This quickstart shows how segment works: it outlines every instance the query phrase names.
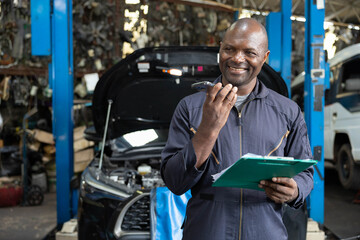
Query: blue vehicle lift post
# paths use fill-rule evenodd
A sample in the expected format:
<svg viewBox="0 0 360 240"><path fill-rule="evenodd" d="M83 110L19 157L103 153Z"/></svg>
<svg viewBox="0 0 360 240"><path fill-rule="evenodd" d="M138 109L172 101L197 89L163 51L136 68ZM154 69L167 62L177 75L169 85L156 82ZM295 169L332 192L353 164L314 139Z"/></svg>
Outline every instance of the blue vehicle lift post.
<svg viewBox="0 0 360 240"><path fill-rule="evenodd" d="M310 142L314 159L319 160L315 168L314 179L314 189L307 201L310 217L323 225L324 217L324 155L323 151L324 141L324 91L328 84L328 75L325 69L327 66L325 62L325 56L323 48L324 31L323 25L325 13L324 8L324 0L306 0L305 13L306 20L305 27L305 71L306 73L304 90L305 88L305 119L307 124ZM269 65L279 72L285 81L288 87L289 93L291 92L291 21L291 1L281 0L281 12L273 12L268 15L266 21L266 28L269 36L269 48L270 52L269 59Z"/></svg>
<svg viewBox="0 0 360 240"><path fill-rule="evenodd" d="M76 215L76 192L72 191L70 187L70 182L74 174L73 167L73 121L72 117L73 101L73 48L72 25L72 0L31 0L32 39L32 55L51 56L51 64L49 64L49 84L53 91L52 99L53 113L53 134L55 139L56 153L56 170L57 182L56 186L57 192L57 222L59 226Z"/></svg>
<svg viewBox="0 0 360 240"><path fill-rule="evenodd" d="M305 120L308 128L308 132L313 155L318 162L314 169L314 188L310 196L308 203L308 208L312 219L322 224L324 223L324 92L328 85L327 65L325 61L325 54L323 44L325 35L324 30L325 4L324 0L306 0L305 5L305 16L306 20L305 25L305 70L304 93L304 98Z"/></svg>
<svg viewBox="0 0 360 240"><path fill-rule="evenodd" d="M281 3L281 12L271 12L266 18L266 29L268 34L270 55L269 56L269 64L275 71L279 72L287 85L289 96L291 98L291 60L292 42L291 38L292 32L291 11L292 5L292 1L282 0Z"/></svg>

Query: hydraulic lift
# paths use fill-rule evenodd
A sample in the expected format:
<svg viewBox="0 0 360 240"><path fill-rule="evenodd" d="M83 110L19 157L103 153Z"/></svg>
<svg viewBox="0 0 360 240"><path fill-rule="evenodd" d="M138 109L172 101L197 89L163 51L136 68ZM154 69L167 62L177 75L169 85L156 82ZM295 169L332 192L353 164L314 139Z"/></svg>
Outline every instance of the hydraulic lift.
<svg viewBox="0 0 360 240"><path fill-rule="evenodd" d="M53 124L53 134L55 139L56 151L56 171L57 181L56 185L57 193L57 224L61 225L76 215L77 197L76 192L71 190L70 183L74 174L73 167L73 121L72 117L73 101L73 47L72 24L72 0L31 0L31 15L32 25L31 29L32 37L32 54L40 56L51 56L51 62L49 65L49 85L52 90Z"/></svg>
<svg viewBox="0 0 360 240"><path fill-rule="evenodd" d="M305 34L305 83L304 81L305 101L304 105L305 111L305 120L307 124L309 135L311 145L314 159L319 161L314 168L315 170L314 179L314 188L311 194L309 202L310 213L310 217L322 224L324 223L324 92L329 85L329 68L326 62L323 45L325 33L323 24L318 24L324 22L325 15L324 0L311 1L307 0L305 8L305 18L309 20L306 21Z"/></svg>
<svg viewBox="0 0 360 240"><path fill-rule="evenodd" d="M324 35L325 35L323 25L325 14L325 4L324 0L305 0L305 7L305 82L304 91L305 101L304 105L305 115L311 147L314 159L318 161L315 167L314 180L314 188L310 196L307 200L307 205L310 217L321 224L324 224L324 153L323 149L324 143L324 92L328 85L328 71L323 47ZM291 1L281 0L281 12L271 13L267 16L266 26L269 36L269 48L271 52L269 56L269 65L281 74L287 84L290 94L291 74L291 18L290 20L292 4Z"/></svg>

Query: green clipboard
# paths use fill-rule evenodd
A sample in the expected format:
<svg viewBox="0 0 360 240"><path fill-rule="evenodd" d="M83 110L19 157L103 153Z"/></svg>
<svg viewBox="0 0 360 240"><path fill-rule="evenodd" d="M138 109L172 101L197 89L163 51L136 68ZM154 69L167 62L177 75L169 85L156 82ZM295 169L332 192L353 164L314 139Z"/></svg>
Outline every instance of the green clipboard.
<svg viewBox="0 0 360 240"><path fill-rule="evenodd" d="M251 154L246 154L231 166L220 173L213 175L213 178L217 180L211 185L215 187L227 187L246 188L260 190L264 190L257 186L261 180L268 180L274 177L292 177L311 166L316 164L318 161L309 159L303 160L284 157L267 157Z"/></svg>

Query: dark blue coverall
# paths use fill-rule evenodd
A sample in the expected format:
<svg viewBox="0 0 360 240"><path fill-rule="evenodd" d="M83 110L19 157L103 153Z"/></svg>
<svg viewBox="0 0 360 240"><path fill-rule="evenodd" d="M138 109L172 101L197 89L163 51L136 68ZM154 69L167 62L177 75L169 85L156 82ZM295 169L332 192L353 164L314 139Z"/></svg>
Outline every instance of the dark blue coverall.
<svg viewBox="0 0 360 240"><path fill-rule="evenodd" d="M188 202L184 224L183 239L206 240L226 240L243 239L248 240L267 239L276 240L287 239L287 232L282 219L282 205L275 203L266 196L264 191L246 189L219 187L212 187L212 175L235 163L243 154L252 153L265 156L272 152L271 156L287 156L299 159L311 159L312 155L307 133L306 125L301 111L295 102L269 89L258 80L255 87L240 112L234 107L231 111L227 121L220 133L213 148L212 153L200 169L195 169L196 157L191 140L202 119L202 108L206 95L203 91L183 98L175 110L170 127L168 141L162 153L161 173L167 187L174 193L180 195L191 189L192 197ZM294 179L298 185L299 195L293 202L288 203L290 207L299 208L313 188L313 167L295 175ZM220 82L221 77L214 82Z"/></svg>

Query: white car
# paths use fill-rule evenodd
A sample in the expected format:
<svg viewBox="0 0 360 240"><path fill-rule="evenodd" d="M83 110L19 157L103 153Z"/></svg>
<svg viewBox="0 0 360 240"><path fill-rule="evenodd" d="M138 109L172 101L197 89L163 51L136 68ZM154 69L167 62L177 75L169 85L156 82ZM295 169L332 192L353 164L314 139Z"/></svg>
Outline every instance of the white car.
<svg viewBox="0 0 360 240"><path fill-rule="evenodd" d="M336 166L340 181L343 186L348 189L360 189L360 44L355 44L344 49L338 52L333 58L328 61L330 66L330 89L326 90L325 95L324 124L324 156L325 160L332 161ZM304 72L296 77L291 86L292 92L292 99L298 103L302 108L304 97Z"/></svg>

